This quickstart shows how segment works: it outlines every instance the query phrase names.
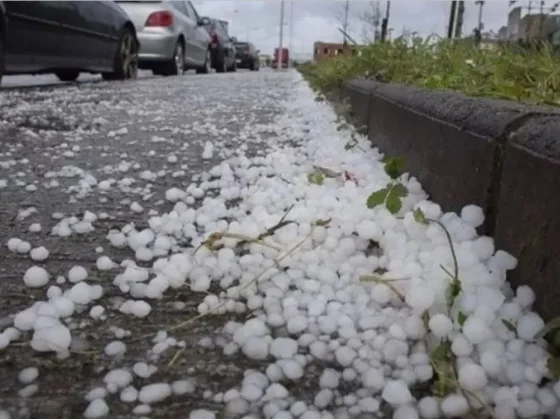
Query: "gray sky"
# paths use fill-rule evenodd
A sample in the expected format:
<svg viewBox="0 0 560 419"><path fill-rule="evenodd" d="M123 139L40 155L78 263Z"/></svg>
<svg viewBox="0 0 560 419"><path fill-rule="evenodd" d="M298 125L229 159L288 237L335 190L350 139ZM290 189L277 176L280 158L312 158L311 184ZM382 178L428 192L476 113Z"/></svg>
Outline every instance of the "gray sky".
<svg viewBox="0 0 560 419"><path fill-rule="evenodd" d="M230 34L240 39L249 39L264 53L271 53L279 43L280 0L195 0L193 2L201 15L220 18L230 21ZM336 28L341 25L345 1L339 0L285 0L285 13L286 23L290 22L290 10L293 6L293 26L292 51L298 54L312 54L314 41L341 42L342 37ZM397 37L404 28L426 36L432 33L445 34L450 5L450 1L436 0L392 0L391 5L390 22L389 26L394 29L394 33ZM483 18L485 30L497 30L507 22L508 0L492 0L485 3ZM359 0L350 0L350 34L360 43L368 27L360 18L366 10L372 10L373 1ZM477 22L478 8L474 1L467 1L465 16L464 33L471 33ZM284 34L284 45L288 47L290 27L286 24ZM380 1L381 12L384 13L386 1Z"/></svg>

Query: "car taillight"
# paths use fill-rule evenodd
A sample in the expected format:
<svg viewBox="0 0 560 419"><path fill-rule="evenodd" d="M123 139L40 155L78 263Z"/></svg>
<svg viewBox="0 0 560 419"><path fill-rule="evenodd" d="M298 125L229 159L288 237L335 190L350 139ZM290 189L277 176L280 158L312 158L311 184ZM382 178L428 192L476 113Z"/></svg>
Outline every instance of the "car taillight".
<svg viewBox="0 0 560 419"><path fill-rule="evenodd" d="M211 36L211 41L213 44L217 44L219 43L219 39L216 33L212 33Z"/></svg>
<svg viewBox="0 0 560 419"><path fill-rule="evenodd" d="M169 27L173 25L173 16L171 12L167 11L158 11L150 14L144 26L151 27Z"/></svg>

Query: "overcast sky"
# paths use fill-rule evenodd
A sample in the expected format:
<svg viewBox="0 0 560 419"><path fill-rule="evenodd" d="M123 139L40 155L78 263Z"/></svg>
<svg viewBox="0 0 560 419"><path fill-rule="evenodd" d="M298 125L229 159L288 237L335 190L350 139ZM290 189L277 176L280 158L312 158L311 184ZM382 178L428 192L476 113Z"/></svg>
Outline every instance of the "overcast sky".
<svg viewBox="0 0 560 419"><path fill-rule="evenodd" d="M193 0L201 15L220 18L230 21L230 34L240 39L249 39L264 53L272 53L279 41L280 0ZM341 25L345 2L341 0L285 0L285 22L290 23L290 10L293 6L293 24L292 51L301 54L312 54L314 41L341 42L342 37L336 28ZM432 33L445 34L450 5L450 1L436 0L392 0L391 5L389 26L394 29L393 33L398 36L404 28L426 36ZM483 18L485 30L497 30L507 22L508 0L490 0L485 3ZM360 17L366 10L371 10L376 1L350 0L350 34L360 43L368 29ZM467 1L465 16L464 33L471 33L477 22L478 16L478 7L474 1ZM288 47L289 41L290 27L286 24L284 34L284 45ZM381 12L384 13L386 2L380 1Z"/></svg>

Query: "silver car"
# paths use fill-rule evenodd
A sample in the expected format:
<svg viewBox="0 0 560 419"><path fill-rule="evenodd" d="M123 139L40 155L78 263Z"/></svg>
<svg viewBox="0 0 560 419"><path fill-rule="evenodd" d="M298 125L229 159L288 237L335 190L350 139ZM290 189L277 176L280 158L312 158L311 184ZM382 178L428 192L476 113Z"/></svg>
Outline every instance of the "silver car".
<svg viewBox="0 0 560 419"><path fill-rule="evenodd" d="M139 68L152 70L154 74L167 76L172 75L178 75L189 69L196 69L197 73L209 73L212 67L210 48L210 37L204 26L211 22L207 17L200 17L190 1L164 1L116 1L129 16L135 26L138 39L141 45L139 55Z"/></svg>

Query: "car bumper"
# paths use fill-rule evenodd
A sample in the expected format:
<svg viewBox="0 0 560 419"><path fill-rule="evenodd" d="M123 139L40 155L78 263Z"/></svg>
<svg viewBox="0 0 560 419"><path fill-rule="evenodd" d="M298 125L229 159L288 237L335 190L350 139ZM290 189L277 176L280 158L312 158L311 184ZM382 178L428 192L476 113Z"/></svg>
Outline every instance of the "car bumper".
<svg viewBox="0 0 560 419"><path fill-rule="evenodd" d="M253 59L237 58L236 57L237 67L242 68L246 68L251 67L251 66L256 64L254 60Z"/></svg>
<svg viewBox="0 0 560 419"><path fill-rule="evenodd" d="M138 38L140 45L139 58L140 62L166 61L172 59L175 49L177 38L175 34L171 33L163 33L157 32L155 33L142 31L138 33Z"/></svg>

